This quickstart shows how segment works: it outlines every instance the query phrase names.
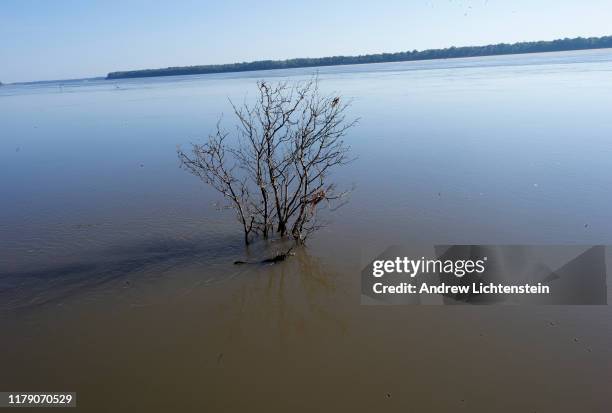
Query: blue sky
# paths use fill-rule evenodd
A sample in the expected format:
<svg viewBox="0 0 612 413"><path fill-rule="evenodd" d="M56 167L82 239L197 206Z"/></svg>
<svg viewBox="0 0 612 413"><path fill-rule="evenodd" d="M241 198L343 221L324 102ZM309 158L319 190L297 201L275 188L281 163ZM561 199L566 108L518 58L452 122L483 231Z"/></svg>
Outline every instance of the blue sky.
<svg viewBox="0 0 612 413"><path fill-rule="evenodd" d="M566 37L611 35L612 0L510 0L348 1L317 0L303 1L179 1L3 0L0 4L0 82L8 82L102 76L108 71L271 59L391 52L406 50L533 40L546 40Z"/></svg>

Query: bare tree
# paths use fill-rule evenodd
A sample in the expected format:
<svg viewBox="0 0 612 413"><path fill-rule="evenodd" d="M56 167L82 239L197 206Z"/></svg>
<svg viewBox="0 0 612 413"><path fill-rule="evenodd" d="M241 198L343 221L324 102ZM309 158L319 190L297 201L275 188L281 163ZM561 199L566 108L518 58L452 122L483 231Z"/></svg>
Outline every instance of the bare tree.
<svg viewBox="0 0 612 413"><path fill-rule="evenodd" d="M178 154L182 167L212 186L228 200L243 228L245 243L249 243L255 234L267 238L275 233L282 237L290 236L298 243L303 243L309 235L321 226L316 217L317 209L324 205L328 206L343 199L347 191L338 191L334 183L328 182L331 169L349 162L348 148L343 139L349 129L356 124L356 120L347 120L346 113L349 103L344 101L337 95L324 95L320 94L318 78L313 78L308 81L294 83L282 82L273 85L261 80L257 84L257 100L252 104L232 105L237 120L236 135L231 135L223 129L219 121L215 132L202 144L192 144L191 151L185 152L179 148Z"/></svg>

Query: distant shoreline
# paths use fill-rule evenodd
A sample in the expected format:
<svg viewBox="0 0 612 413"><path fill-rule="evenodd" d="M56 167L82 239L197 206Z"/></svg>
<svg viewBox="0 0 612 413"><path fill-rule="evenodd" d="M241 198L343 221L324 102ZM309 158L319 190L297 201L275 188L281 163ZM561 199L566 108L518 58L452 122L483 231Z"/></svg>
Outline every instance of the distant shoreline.
<svg viewBox="0 0 612 413"><path fill-rule="evenodd" d="M316 58L300 58L285 60L267 60L227 64L175 67L110 72L105 78L109 80L116 79L166 76L224 73L297 68L361 64L461 58L552 52L584 50L612 48L612 36L564 39L550 41L522 42L511 44L502 43L492 45L478 46L453 47L442 49L432 49L420 51L415 50L411 51L353 56L339 56Z"/></svg>

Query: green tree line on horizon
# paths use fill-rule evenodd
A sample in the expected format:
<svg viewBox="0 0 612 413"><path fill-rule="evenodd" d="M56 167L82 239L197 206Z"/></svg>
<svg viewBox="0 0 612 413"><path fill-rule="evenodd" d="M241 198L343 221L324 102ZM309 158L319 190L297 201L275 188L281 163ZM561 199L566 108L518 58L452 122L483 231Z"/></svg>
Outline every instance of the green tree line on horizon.
<svg viewBox="0 0 612 413"><path fill-rule="evenodd" d="M107 75L107 79L113 79L164 76L237 72L308 67L409 61L502 55L594 49L612 48L612 36L584 38L580 37L571 39L567 38L549 41L522 42L511 44L504 43L482 46L451 47L443 49L431 49L420 51L416 50L393 53L386 53L352 56L336 56L317 58L299 58L284 60L267 60L227 64L174 67L112 72Z"/></svg>

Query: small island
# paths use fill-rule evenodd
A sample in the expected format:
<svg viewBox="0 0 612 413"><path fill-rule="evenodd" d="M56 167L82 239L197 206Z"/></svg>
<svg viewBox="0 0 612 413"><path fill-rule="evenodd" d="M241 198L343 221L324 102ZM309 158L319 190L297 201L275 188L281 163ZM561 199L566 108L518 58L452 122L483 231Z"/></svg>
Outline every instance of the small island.
<svg viewBox="0 0 612 413"><path fill-rule="evenodd" d="M577 38L568 38L549 41L522 42L511 44L504 43L482 46L453 47L442 49L417 50L393 53L387 53L352 56L338 56L315 58L300 58L284 60L267 60L227 64L174 67L111 72L107 75L106 79L114 79L148 77L241 72L249 71L327 66L411 61L504 55L533 53L612 48L612 35L603 37Z"/></svg>

